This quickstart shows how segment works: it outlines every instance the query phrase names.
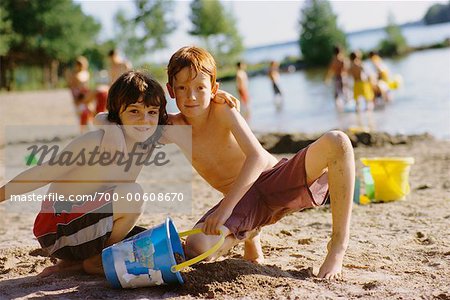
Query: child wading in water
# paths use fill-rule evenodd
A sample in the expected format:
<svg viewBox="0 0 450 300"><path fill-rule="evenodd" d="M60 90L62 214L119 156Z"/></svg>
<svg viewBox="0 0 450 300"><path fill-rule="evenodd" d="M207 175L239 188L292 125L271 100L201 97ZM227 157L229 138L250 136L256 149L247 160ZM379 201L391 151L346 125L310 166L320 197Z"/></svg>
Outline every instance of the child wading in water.
<svg viewBox="0 0 450 300"><path fill-rule="evenodd" d="M371 85L369 76L364 69L361 59L361 51L355 51L350 54L351 66L350 64L349 73L353 78L354 83L353 94L354 99L356 102L356 111L359 112L360 110L360 103L362 97L366 102L367 109L371 111L374 107L374 93Z"/></svg>
<svg viewBox="0 0 450 300"><path fill-rule="evenodd" d="M347 68L347 63L342 49L338 46L333 46L333 58L329 66L327 73L325 77L325 81L328 82L331 76L333 76L334 84L334 94L335 104L338 110L339 111L343 111L343 106L347 99L347 88L346 84Z"/></svg>

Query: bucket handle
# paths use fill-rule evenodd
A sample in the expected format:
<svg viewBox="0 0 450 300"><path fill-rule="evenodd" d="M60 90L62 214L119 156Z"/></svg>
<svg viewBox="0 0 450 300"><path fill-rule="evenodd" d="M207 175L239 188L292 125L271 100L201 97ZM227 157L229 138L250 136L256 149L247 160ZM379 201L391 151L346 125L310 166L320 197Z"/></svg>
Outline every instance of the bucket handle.
<svg viewBox="0 0 450 300"><path fill-rule="evenodd" d="M224 236L222 231L220 231L220 236L221 234L219 241L207 251L191 259L178 264L171 267L171 271L174 273L178 272L187 267L199 262L203 260L217 251L223 244L225 240L225 236ZM201 233L203 232L201 228L197 228L195 229L194 229L182 232L179 233L179 237L183 237Z"/></svg>

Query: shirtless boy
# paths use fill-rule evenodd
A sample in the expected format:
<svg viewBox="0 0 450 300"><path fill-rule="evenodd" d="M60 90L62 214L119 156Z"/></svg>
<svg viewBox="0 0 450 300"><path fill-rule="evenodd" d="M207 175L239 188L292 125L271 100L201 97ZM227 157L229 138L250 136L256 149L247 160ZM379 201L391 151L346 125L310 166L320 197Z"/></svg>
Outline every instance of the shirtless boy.
<svg viewBox="0 0 450 300"><path fill-rule="evenodd" d="M361 59L361 51L353 51L350 55L351 64L349 70L350 75L353 77L354 85L353 92L353 96L356 102L356 109L359 113L360 109L360 102L362 97L366 101L368 110L373 110L374 105L373 101L375 96L371 85L369 76L364 69Z"/></svg>
<svg viewBox="0 0 450 300"><path fill-rule="evenodd" d="M257 261L263 257L258 231L260 227L276 222L287 213L322 204L328 193L328 183L331 199L333 225L331 239L328 245L328 253L320 269L318 276L328 278L340 277L342 267L342 262L349 239L350 218L354 183L354 159L352 146L348 138L344 133L336 131L328 132L308 147L302 150L289 160L284 159L280 161L264 150L246 123L236 110L225 105L211 105L211 97L217 92L216 69L213 57L205 50L195 47L184 47L176 52L169 61L167 87L172 98L175 98L180 113L172 118L173 124L192 125L192 164L201 176L212 186L224 194L223 200L203 216L195 227L201 227L205 234L193 236L187 239L186 251L188 256L194 256L208 248L219 239L216 235L221 229L226 235L226 241L219 254L227 251L239 241L245 241L245 258Z"/></svg>
<svg viewBox="0 0 450 300"><path fill-rule="evenodd" d="M270 64L268 74L269 78L271 81L274 93L274 101L276 108L277 111L281 110L283 103L283 98L281 90L279 86L280 75L279 70L279 64L275 61L271 61Z"/></svg>
<svg viewBox="0 0 450 300"><path fill-rule="evenodd" d="M334 82L334 93L335 103L338 109L342 111L342 105L343 100L346 100L346 86L345 86L347 67L345 58L342 49L338 46L333 47L333 58L329 66L325 79L326 82L328 82L330 77L333 76Z"/></svg>

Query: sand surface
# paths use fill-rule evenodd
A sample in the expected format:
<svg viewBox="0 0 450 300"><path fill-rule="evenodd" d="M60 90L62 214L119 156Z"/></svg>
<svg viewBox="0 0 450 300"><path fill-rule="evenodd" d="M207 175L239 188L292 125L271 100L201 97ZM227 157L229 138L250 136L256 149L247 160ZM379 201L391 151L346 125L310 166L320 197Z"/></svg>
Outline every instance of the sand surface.
<svg viewBox="0 0 450 300"><path fill-rule="evenodd" d="M113 290L104 278L77 273L51 276L43 279L35 277L43 268L52 264L51 259L36 254L38 244L31 233L35 215L8 211L5 205L0 205L0 299L75 299L135 299L158 298L187 299L211 298L224 299L240 298L253 299L354 299L450 299L450 142L427 139L402 144L355 148L358 171L362 166L359 157L388 156L411 156L416 159L410 173L411 193L405 201L354 206L353 210L350 245L344 263L344 279L340 281L327 281L314 277L325 255L325 248L331 231L331 216L329 206L299 212L286 217L276 224L262 229L262 243L267 262L259 266L242 260L243 246L238 246L223 260L210 263L200 263L182 273L187 282L182 286L153 287L133 290ZM2 110L12 103L32 107L25 112L39 124L59 124L72 125L70 99L62 90L58 102L52 101L52 110L61 110L66 117L53 122L48 107L21 95L8 98L2 95ZM198 174L193 175L193 214L170 214L180 230L189 229L206 210L220 200L220 195L206 184ZM166 214L145 214L139 222L140 226L151 227L162 222ZM10 124L20 124L18 113L23 111L7 111L2 118ZM4 146L0 151L0 181L4 184ZM39 94L45 98L55 96L53 92ZM289 157L293 154L277 154L277 157Z"/></svg>

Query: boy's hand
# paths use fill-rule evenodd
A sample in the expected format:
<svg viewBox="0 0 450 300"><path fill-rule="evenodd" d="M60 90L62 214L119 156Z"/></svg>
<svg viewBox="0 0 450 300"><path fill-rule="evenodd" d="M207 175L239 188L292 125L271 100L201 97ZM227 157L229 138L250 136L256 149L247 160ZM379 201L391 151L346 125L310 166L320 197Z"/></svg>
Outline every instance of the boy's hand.
<svg viewBox="0 0 450 300"><path fill-rule="evenodd" d="M215 96L212 100L213 100L213 102L220 104L224 104L224 103L228 104L231 108L235 107L239 112L240 110L240 101L236 98L230 94L222 90L218 90Z"/></svg>
<svg viewBox="0 0 450 300"><path fill-rule="evenodd" d="M207 235L219 235L221 226L226 222L231 215L234 208L230 208L219 205L219 206L213 213L208 216L203 224L202 231Z"/></svg>
<svg viewBox="0 0 450 300"><path fill-rule="evenodd" d="M112 156L117 152L124 153L124 158L128 158L127 148L123 131L119 125L105 125L101 127L104 131L103 138L101 142L100 149L101 152L109 152Z"/></svg>

